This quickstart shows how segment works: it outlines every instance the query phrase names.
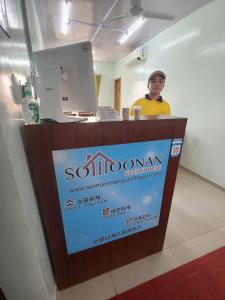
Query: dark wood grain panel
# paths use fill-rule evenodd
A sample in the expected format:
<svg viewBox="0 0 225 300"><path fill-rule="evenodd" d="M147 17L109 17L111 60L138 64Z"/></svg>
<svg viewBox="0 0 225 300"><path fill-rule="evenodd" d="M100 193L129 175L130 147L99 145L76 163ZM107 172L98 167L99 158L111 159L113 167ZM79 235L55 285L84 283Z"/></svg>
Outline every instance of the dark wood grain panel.
<svg viewBox="0 0 225 300"><path fill-rule="evenodd" d="M160 117L162 118L152 118L148 120L130 121L102 122L78 123L68 123L64 124L54 123L50 124L28 125L24 126L23 131L24 142L35 188L42 221L49 249L56 282L59 289L63 289L72 285L149 255L162 249L169 215L179 161L179 157L170 157L169 159L163 196L161 213L159 226L106 244L77 253L68 256L67 253L57 189L52 156L52 151L57 150L118 144L139 142L184 137L185 129L187 120L183 118Z"/></svg>

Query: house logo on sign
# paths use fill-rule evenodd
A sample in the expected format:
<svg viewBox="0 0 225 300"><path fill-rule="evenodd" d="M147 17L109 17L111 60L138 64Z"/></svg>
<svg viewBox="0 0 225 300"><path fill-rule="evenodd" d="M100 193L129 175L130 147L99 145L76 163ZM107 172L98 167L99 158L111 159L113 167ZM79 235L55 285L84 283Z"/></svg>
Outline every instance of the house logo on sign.
<svg viewBox="0 0 225 300"><path fill-rule="evenodd" d="M81 165L75 168L71 167L65 169L65 179L68 180L72 180L75 178L85 178L89 176L94 176L92 177L106 175L111 171L112 171L112 166L114 166L115 162L107 156L100 151L93 155L89 153L86 157L86 163L85 165Z"/></svg>
<svg viewBox="0 0 225 300"><path fill-rule="evenodd" d="M83 167L89 169L87 168L91 167L92 176L96 176L96 174L99 176L103 175L107 175L109 171L109 168L110 166L115 164L115 162L108 157L106 155L99 151L94 155L87 155L87 164Z"/></svg>

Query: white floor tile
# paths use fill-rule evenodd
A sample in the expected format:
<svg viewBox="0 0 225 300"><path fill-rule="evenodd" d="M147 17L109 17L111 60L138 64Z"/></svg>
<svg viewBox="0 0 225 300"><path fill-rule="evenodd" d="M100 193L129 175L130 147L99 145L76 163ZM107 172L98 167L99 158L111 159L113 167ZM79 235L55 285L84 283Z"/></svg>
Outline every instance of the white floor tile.
<svg viewBox="0 0 225 300"><path fill-rule="evenodd" d="M115 291L113 285L112 279L110 274L108 273L107 273L89 280L62 291L58 291L56 300L106 300L115 295Z"/></svg>
<svg viewBox="0 0 225 300"><path fill-rule="evenodd" d="M175 228L175 226L173 222L171 220L170 222L171 218L168 223L165 239L164 244L164 249L172 247L183 242L184 241L182 237L179 234Z"/></svg>
<svg viewBox="0 0 225 300"><path fill-rule="evenodd" d="M185 187L178 186L178 188L176 188L175 195L176 197L176 193L181 195L180 196L180 201L188 201L190 200L194 202L192 203L201 207L218 220L224 224L225 224L225 193L220 190L215 188L214 186L210 186L206 188L198 185L194 189L192 184L191 186L186 185Z"/></svg>
<svg viewBox="0 0 225 300"><path fill-rule="evenodd" d="M177 201L172 203L171 214L170 218L173 225L176 229L177 232L185 241L196 237L206 233L210 231L215 230L224 225L219 220L204 209L204 208L197 205L190 199L186 201L182 200L183 201Z"/></svg>
<svg viewBox="0 0 225 300"><path fill-rule="evenodd" d="M221 236L225 238L225 226L220 228L216 231L216 232L221 235Z"/></svg>
<svg viewBox="0 0 225 300"><path fill-rule="evenodd" d="M211 232L210 232L192 240L187 241L181 244L171 248L170 249L177 259L179 261L183 264L195 259L219 248L225 246L225 238L224 238L215 231Z"/></svg>
<svg viewBox="0 0 225 300"><path fill-rule="evenodd" d="M117 294L140 284L148 280L168 271L180 265L179 261L174 256L169 249L163 251L152 255L123 267L117 269L112 271L111 272L115 288Z"/></svg>

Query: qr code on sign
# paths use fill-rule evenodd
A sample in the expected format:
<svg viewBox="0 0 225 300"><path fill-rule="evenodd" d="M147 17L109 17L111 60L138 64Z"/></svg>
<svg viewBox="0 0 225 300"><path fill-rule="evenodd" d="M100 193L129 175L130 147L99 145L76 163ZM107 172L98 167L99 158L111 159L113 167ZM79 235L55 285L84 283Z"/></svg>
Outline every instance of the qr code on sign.
<svg viewBox="0 0 225 300"><path fill-rule="evenodd" d="M180 153L181 149L181 145L173 145L171 151L171 156L178 156Z"/></svg>

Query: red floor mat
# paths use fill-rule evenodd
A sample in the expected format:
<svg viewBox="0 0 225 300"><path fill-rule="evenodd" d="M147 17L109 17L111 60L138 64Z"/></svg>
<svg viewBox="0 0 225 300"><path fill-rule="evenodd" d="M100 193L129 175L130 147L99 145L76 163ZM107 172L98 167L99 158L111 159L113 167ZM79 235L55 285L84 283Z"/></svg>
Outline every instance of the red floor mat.
<svg viewBox="0 0 225 300"><path fill-rule="evenodd" d="M175 269L168 272L149 281L112 298L114 300L188 300L225 300L225 246L215 251Z"/></svg>

